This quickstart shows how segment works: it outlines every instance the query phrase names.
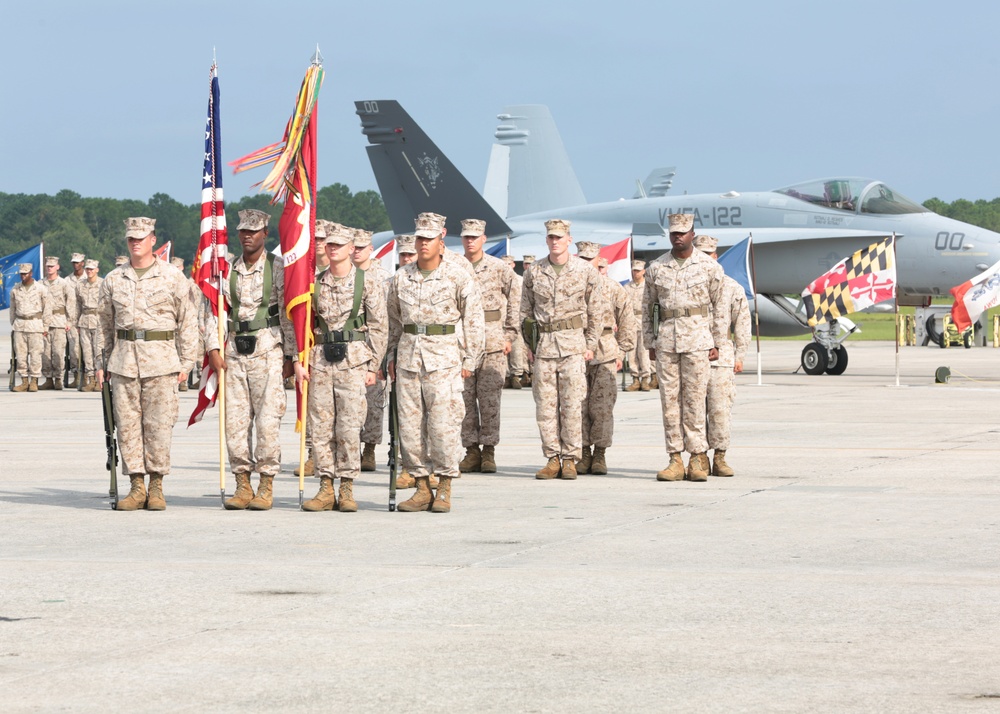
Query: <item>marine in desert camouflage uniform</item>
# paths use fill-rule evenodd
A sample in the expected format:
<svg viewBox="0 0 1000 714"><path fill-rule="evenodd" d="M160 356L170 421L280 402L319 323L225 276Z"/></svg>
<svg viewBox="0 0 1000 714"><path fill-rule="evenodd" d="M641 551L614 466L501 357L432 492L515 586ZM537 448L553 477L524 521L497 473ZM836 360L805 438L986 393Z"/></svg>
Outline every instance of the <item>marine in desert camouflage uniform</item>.
<svg viewBox="0 0 1000 714"><path fill-rule="evenodd" d="M536 349L528 355L533 364L532 387L543 452L548 461L536 474L537 479L576 479L576 464L582 456L582 408L586 393L586 363L593 359L601 332L602 288L599 274L593 267L573 256L569 251L572 240L569 221L554 219L545 222L548 255L525 271L520 312L523 326L525 320L535 320L539 337Z"/></svg>
<svg viewBox="0 0 1000 714"><path fill-rule="evenodd" d="M725 338L725 318L717 308L722 298L723 271L721 267L702 252L694 249L693 215L672 213L669 218L670 251L648 265L643 305L643 329L650 356L655 361L659 384L666 445L670 458L668 466L656 474L659 481L674 481L686 478L692 481L706 481L710 468L707 453L705 405L711 360L717 360L719 349ZM686 449L691 455L686 473L680 453Z"/></svg>
<svg viewBox="0 0 1000 714"><path fill-rule="evenodd" d="M471 375L481 358L484 342L484 318L482 304L475 278L455 262L445 259L442 253L446 231L444 216L423 212L416 220L417 261L398 270L391 280L388 299L389 333L389 376L396 380L402 462L416 481L417 493L398 507L400 511L450 512L452 479L460 477L461 424L464 416L463 381ZM431 491L429 479L433 472L440 478L436 494Z"/></svg>
<svg viewBox="0 0 1000 714"><path fill-rule="evenodd" d="M11 391L20 392L38 392L38 381L42 372L43 354L45 346L46 326L51 320L50 303L47 289L33 277L33 264L24 262L18 266L21 282L11 289L9 314L14 340L14 353L21 382Z"/></svg>
<svg viewBox="0 0 1000 714"><path fill-rule="evenodd" d="M613 442L614 424L613 414L618 394L617 373L621 368L625 353L634 346L637 327L629 296L621 285L607 276L607 259L599 255L600 245L582 241L578 246L578 257L589 262L600 272L603 292L601 324L602 330L594 357L587 365L587 394L583 405L582 422L583 457L578 465L578 472L599 475L607 475L606 452Z"/></svg>
<svg viewBox="0 0 1000 714"><path fill-rule="evenodd" d="M727 316L726 337L719 350L719 359L711 363L707 400L707 435L708 447L713 450L712 475L722 477L732 477L735 472L727 462L726 455L730 445L731 425L731 414L736 394L735 375L742 372L744 359L751 340L751 320L745 291L737 281L727 275L723 278L723 296L718 308ZM717 239L710 236L700 235L695 237L694 246L717 261Z"/></svg>
<svg viewBox="0 0 1000 714"><path fill-rule="evenodd" d="M464 382L465 415L462 426L462 443L467 453L459 465L462 472L496 473L495 449L500 437L500 416L501 400L507 366L507 357L519 337L520 292L514 271L501 260L484 252L486 223L478 219L467 219L462 221L461 237L466 259L473 268L484 310L485 328L484 354L478 367Z"/></svg>
<svg viewBox="0 0 1000 714"><path fill-rule="evenodd" d="M359 476L361 464L358 446L358 434L366 414L366 387L375 384L377 371L384 355L388 328L385 307L385 287L379 279L369 280L369 275L352 264L355 234L351 229L333 223L327 230L325 250L329 258L329 266L317 280L315 306L317 317L314 331L316 340L309 362L310 375L296 361L296 372L299 379L309 378L309 415L316 468L321 480L318 495L302 504L305 511L338 510L342 512L356 512L358 507L353 495L353 481ZM364 279L359 303L354 303L358 281ZM333 490L336 477L341 478L339 495Z"/></svg>
<svg viewBox="0 0 1000 714"><path fill-rule="evenodd" d="M116 505L118 511L129 511L138 509L163 510L166 506L162 488L163 478L169 473L172 430L178 415L178 385L183 382L197 357L197 322L190 303L188 281L179 270L153 256L155 218L133 217L125 220L130 261L106 275L101 287L99 306L100 330L99 349L108 351L107 376L111 382L114 412L123 470L131 479L130 493ZM104 383L105 371L99 368L95 376L99 387ZM148 496L143 474L149 474Z"/></svg>
<svg viewBox="0 0 1000 714"><path fill-rule="evenodd" d="M43 346L42 372L47 381L38 388L42 390L63 390L64 367L67 354L68 333L76 323L77 313L74 285L69 280L59 276L59 258L55 256L48 256L45 262L46 279L42 282L49 294L51 320L46 326L47 335Z"/></svg>
<svg viewBox="0 0 1000 714"><path fill-rule="evenodd" d="M72 389L80 386L79 382L84 378L84 367L81 361L81 354L82 348L79 335L78 327L74 324L67 334L70 359L71 378L65 387ZM85 269L86 256L81 253L72 253L71 258L71 264L73 271L67 278L75 290L77 286L87 280Z"/></svg>
<svg viewBox="0 0 1000 714"><path fill-rule="evenodd" d="M98 391L95 378L95 372L102 359L99 349L99 340L98 335L100 327L99 310L99 299L103 279L98 275L99 261L93 259L85 261L85 280L76 283L77 325L82 360L80 369L83 381L82 392Z"/></svg>
<svg viewBox="0 0 1000 714"><path fill-rule="evenodd" d="M645 391L655 388L651 382L651 368L648 350L643 340L643 334L641 326L642 318L642 304L645 287L645 279L646 265L644 261L638 260L633 260L631 266L632 279L625 286L633 309L633 313L638 326L635 345L628 353L629 370L632 376L632 382L624 391L630 392Z"/></svg>
<svg viewBox="0 0 1000 714"><path fill-rule="evenodd" d="M222 280L223 294L229 309L225 345L219 345L218 319L211 310L202 311L203 334L211 368L218 374L225 370L226 418L226 441L229 461L236 483L234 495L223 503L227 510L269 510L273 503L273 479L281 469L280 424L286 410L286 398L283 386L283 378L292 372L292 356L295 350L294 333L284 308L284 280L283 261L267 253L265 245L270 217L268 213L253 209L240 210L237 230L243 254L232 264L228 280ZM256 470L260 476L256 494L251 483L251 473Z"/></svg>

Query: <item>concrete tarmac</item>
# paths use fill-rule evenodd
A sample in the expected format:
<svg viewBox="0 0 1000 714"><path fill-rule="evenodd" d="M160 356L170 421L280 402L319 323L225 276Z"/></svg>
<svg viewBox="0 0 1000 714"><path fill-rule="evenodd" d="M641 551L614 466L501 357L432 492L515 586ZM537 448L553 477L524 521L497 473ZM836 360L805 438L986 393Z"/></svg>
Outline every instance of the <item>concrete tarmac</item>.
<svg viewBox="0 0 1000 714"><path fill-rule="evenodd" d="M386 446L378 448L379 470L359 480L357 514L299 512L296 439L290 409L283 434L283 467L272 512L225 512L219 507L217 410L191 429L184 428L196 394L183 395L163 513L110 510L99 395L64 391L0 395L0 701L2 711L489 711L788 711L1000 711L1000 492L998 484L1000 349L901 348L901 387L895 385L893 344L849 342L850 365L843 377L794 375L803 342L763 342L763 386L758 386L754 354L740 377L730 461L738 475L699 483L657 483L653 474L666 463L657 393L620 393L608 476L537 482L532 473L543 464L530 390L504 392L500 474L469 474L455 483L452 514L387 512ZM0 360L9 358L9 324L2 314ZM933 383L938 366L950 366L950 383ZM306 480L306 499L316 493L318 480Z"/></svg>

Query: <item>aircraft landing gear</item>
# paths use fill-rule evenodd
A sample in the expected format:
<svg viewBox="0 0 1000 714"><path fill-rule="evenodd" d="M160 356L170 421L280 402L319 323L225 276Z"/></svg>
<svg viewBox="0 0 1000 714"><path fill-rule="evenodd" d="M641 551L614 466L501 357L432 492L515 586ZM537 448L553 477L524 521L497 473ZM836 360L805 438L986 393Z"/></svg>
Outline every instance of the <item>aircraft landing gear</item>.
<svg viewBox="0 0 1000 714"><path fill-rule="evenodd" d="M808 344L801 353L801 367L808 375L816 375L825 373L832 375L840 375L844 373L848 364L848 353L842 343L851 334L859 329L853 322L846 318L840 318L827 324L821 324L814 329L813 335L815 341Z"/></svg>

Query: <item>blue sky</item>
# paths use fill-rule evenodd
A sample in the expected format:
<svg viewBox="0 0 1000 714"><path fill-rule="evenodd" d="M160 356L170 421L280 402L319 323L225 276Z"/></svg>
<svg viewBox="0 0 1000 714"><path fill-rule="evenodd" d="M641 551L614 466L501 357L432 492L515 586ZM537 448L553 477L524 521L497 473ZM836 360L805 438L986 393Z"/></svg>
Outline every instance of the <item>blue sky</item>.
<svg viewBox="0 0 1000 714"><path fill-rule="evenodd" d="M913 200L1000 197L997 80L1000 46L992 35L1000 22L1000 4L981 2L629 2L380 2L63 2L39 1L6 6L3 12L0 192L53 193L66 187L83 195L144 199L162 191L185 203L198 202L209 69L216 48L222 91L223 152L226 162L280 138L303 74L317 42L325 58L326 80L320 97L320 185L342 182L353 190L376 189L353 100L398 99L476 187L482 187L498 112L507 104L542 103L550 106L589 201L631 196L636 180L658 165L678 166L673 193L764 190L832 174L878 177ZM224 177L229 199L247 194L265 172Z"/></svg>

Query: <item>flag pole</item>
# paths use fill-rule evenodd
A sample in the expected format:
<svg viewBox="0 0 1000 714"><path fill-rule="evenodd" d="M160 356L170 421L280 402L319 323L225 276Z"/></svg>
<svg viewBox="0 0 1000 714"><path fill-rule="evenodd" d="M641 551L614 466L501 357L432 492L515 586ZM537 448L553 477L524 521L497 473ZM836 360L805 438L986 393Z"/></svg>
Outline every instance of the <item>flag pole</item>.
<svg viewBox="0 0 1000 714"><path fill-rule="evenodd" d="M895 386L900 387L900 332L899 310L898 293L898 271L896 285L893 286L894 312L895 334ZM893 232L892 239L892 253L893 267L897 268L895 256L896 240L897 240L895 232Z"/></svg>
<svg viewBox="0 0 1000 714"><path fill-rule="evenodd" d="M212 272L218 277L216 312L217 333L218 343L224 364L225 346L223 282L223 272L219 266L217 185L216 168L217 163L214 119L215 115L214 96L211 85L217 73L217 67L215 61L215 51L213 47L213 65L210 78L210 115L213 119L211 125L212 169L211 173L212 189L212 217L211 221L212 241ZM219 368L217 375L217 390L219 410L219 475L220 503L225 508L226 408L226 368Z"/></svg>
<svg viewBox="0 0 1000 714"><path fill-rule="evenodd" d="M750 253L751 275L751 281L753 286L754 318L756 338L757 356L757 386L762 386L762 372L760 334L760 327L756 285L754 245L751 232L749 234L750 242L749 249Z"/></svg>

